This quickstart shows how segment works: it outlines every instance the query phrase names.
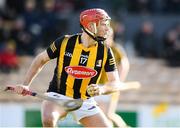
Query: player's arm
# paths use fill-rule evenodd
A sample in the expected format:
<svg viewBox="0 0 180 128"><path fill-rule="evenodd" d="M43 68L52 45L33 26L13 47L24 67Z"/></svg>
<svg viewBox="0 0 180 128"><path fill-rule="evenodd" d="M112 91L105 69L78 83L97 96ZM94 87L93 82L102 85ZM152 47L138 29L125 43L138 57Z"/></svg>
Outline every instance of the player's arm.
<svg viewBox="0 0 180 128"><path fill-rule="evenodd" d="M33 79L42 69L45 64L50 60L58 57L59 55L59 49L62 42L64 38L65 37L61 37L61 38L56 39L45 51L36 56L29 69L25 77L25 79L23 83L23 85L27 85L30 86L31 83Z"/></svg>
<svg viewBox="0 0 180 128"><path fill-rule="evenodd" d="M108 81L105 85L101 87L102 93L103 94L108 94L121 90L120 87L121 89L124 85L125 84L121 82L120 79L118 70L119 66L117 67L113 53L111 49L109 47L108 51L108 55L106 63L104 68L106 72L108 80Z"/></svg>
<svg viewBox="0 0 180 128"><path fill-rule="evenodd" d="M23 84L23 85L30 86L31 82L32 82L33 78L35 78L36 75L41 71L43 67L50 59L47 53L47 51L45 51L36 56L31 65L28 71L25 76L25 78Z"/></svg>
<svg viewBox="0 0 180 128"><path fill-rule="evenodd" d="M119 53L119 58L120 62L117 65L117 70L116 70L112 72L105 72L107 73L108 81L109 81L104 87L106 91L107 89L107 94L110 93L122 90L126 90L126 85L120 81L124 81L129 71L129 66L130 68L129 61L125 52L123 48L119 46L119 48L121 55ZM113 68L113 66L116 67L115 65L108 66L109 68L111 71ZM110 58L113 58L113 55L110 55ZM107 71L108 69L108 68L106 69ZM118 76L119 78L119 79L117 78ZM113 91L110 91L111 90Z"/></svg>
<svg viewBox="0 0 180 128"><path fill-rule="evenodd" d="M118 71L116 70L114 71L108 72L106 73L108 78L108 82L103 86L101 86L100 90L101 88L101 95L104 95L112 93L118 91L122 90L123 86L125 86L125 84L120 81Z"/></svg>
<svg viewBox="0 0 180 128"><path fill-rule="evenodd" d="M130 67L129 61L126 53L122 46L121 46L117 44L117 49L119 52L118 58L117 61L118 61L117 63L117 67L119 74L121 82L122 80L123 82L126 78L128 74Z"/></svg>
<svg viewBox="0 0 180 128"><path fill-rule="evenodd" d="M111 94L111 93L116 92L121 90L126 89L125 86L125 84L124 83L120 81L118 71L116 70L117 71L107 72L108 82L103 86L99 86L96 84L92 84L88 86L87 91L90 96L104 95Z"/></svg>
<svg viewBox="0 0 180 128"><path fill-rule="evenodd" d="M59 51L61 43L64 38L65 37L61 37L61 38L56 39L45 51L37 55L33 61L25 76L23 83L19 85L15 86L15 92L19 94L25 95L27 94L26 92L28 91L22 91L24 90L28 90L31 83L36 76L42 69L45 64L51 59L53 59L59 56Z"/></svg>
<svg viewBox="0 0 180 128"><path fill-rule="evenodd" d="M96 84L92 84L88 86L87 91L90 96L101 95L109 94L120 90L125 86L124 83L121 82L119 78L118 70L117 69L115 60L112 52L110 48L108 50L108 55L106 63L104 67L105 70L107 74L108 80L108 82L103 86L99 86Z"/></svg>
<svg viewBox="0 0 180 128"><path fill-rule="evenodd" d="M119 65L117 65L117 66L119 73L121 82L122 80L123 82L126 78L128 74L130 66L129 61L127 57L128 56L123 56Z"/></svg>
<svg viewBox="0 0 180 128"><path fill-rule="evenodd" d="M15 92L19 94L26 95L28 90L29 90L29 87L32 81L35 77L42 69L46 62L48 62L50 59L47 53L47 51L45 51L41 53L36 56L27 72L24 79L23 83L15 86L14 89Z"/></svg>

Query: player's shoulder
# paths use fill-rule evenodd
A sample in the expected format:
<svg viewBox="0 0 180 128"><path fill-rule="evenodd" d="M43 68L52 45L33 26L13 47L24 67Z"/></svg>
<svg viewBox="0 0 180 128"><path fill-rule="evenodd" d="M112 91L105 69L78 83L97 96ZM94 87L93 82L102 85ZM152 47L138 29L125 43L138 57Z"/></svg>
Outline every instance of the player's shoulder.
<svg viewBox="0 0 180 128"><path fill-rule="evenodd" d="M55 39L55 43L56 42L58 43L63 42L64 39L76 38L78 35L81 35L81 33L75 33L77 34L68 35L68 34L61 36L60 36Z"/></svg>
<svg viewBox="0 0 180 128"><path fill-rule="evenodd" d="M82 34L80 33L77 33L73 34L68 34L57 37L56 40L58 40L66 38L76 37Z"/></svg>
<svg viewBox="0 0 180 128"><path fill-rule="evenodd" d="M76 34L66 35L63 37L67 38L76 37L80 35L82 35L82 33L74 33Z"/></svg>
<svg viewBox="0 0 180 128"><path fill-rule="evenodd" d="M60 36L55 39L55 42L62 42L64 40L65 36L65 35L61 36Z"/></svg>

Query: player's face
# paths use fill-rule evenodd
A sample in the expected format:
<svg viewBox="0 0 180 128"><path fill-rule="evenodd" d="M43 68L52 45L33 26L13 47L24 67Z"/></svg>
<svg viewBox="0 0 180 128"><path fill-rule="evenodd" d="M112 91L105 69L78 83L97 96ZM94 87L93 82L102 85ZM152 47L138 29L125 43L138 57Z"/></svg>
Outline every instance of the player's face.
<svg viewBox="0 0 180 128"><path fill-rule="evenodd" d="M110 20L101 20L98 25L97 28L97 36L98 36L102 37L107 38L110 27Z"/></svg>

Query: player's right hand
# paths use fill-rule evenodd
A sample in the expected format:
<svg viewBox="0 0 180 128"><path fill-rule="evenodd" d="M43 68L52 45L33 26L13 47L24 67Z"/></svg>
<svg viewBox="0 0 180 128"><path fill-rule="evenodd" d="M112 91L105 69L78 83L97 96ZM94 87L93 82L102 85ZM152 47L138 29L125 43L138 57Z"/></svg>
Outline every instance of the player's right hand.
<svg viewBox="0 0 180 128"><path fill-rule="evenodd" d="M29 94L29 87L27 86L21 85L18 85L14 86L14 92L16 92L16 93L24 96Z"/></svg>
<svg viewBox="0 0 180 128"><path fill-rule="evenodd" d="M101 95L103 94L103 90L102 89L99 85L95 84L90 84L92 85L88 85L87 90L87 92L91 97Z"/></svg>

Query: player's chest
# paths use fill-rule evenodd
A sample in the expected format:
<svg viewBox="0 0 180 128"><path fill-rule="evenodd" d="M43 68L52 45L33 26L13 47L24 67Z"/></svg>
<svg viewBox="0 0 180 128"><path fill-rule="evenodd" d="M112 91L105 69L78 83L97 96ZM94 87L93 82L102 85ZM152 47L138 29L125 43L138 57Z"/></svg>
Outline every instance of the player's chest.
<svg viewBox="0 0 180 128"><path fill-rule="evenodd" d="M69 48L65 50L63 54L63 59L66 64L67 65L76 66L80 65L78 66L85 66L97 68L101 68L102 66L104 56L102 54L104 53L100 53L100 51L96 48L89 49L87 50L88 49L85 50L81 48L77 48L73 49Z"/></svg>

